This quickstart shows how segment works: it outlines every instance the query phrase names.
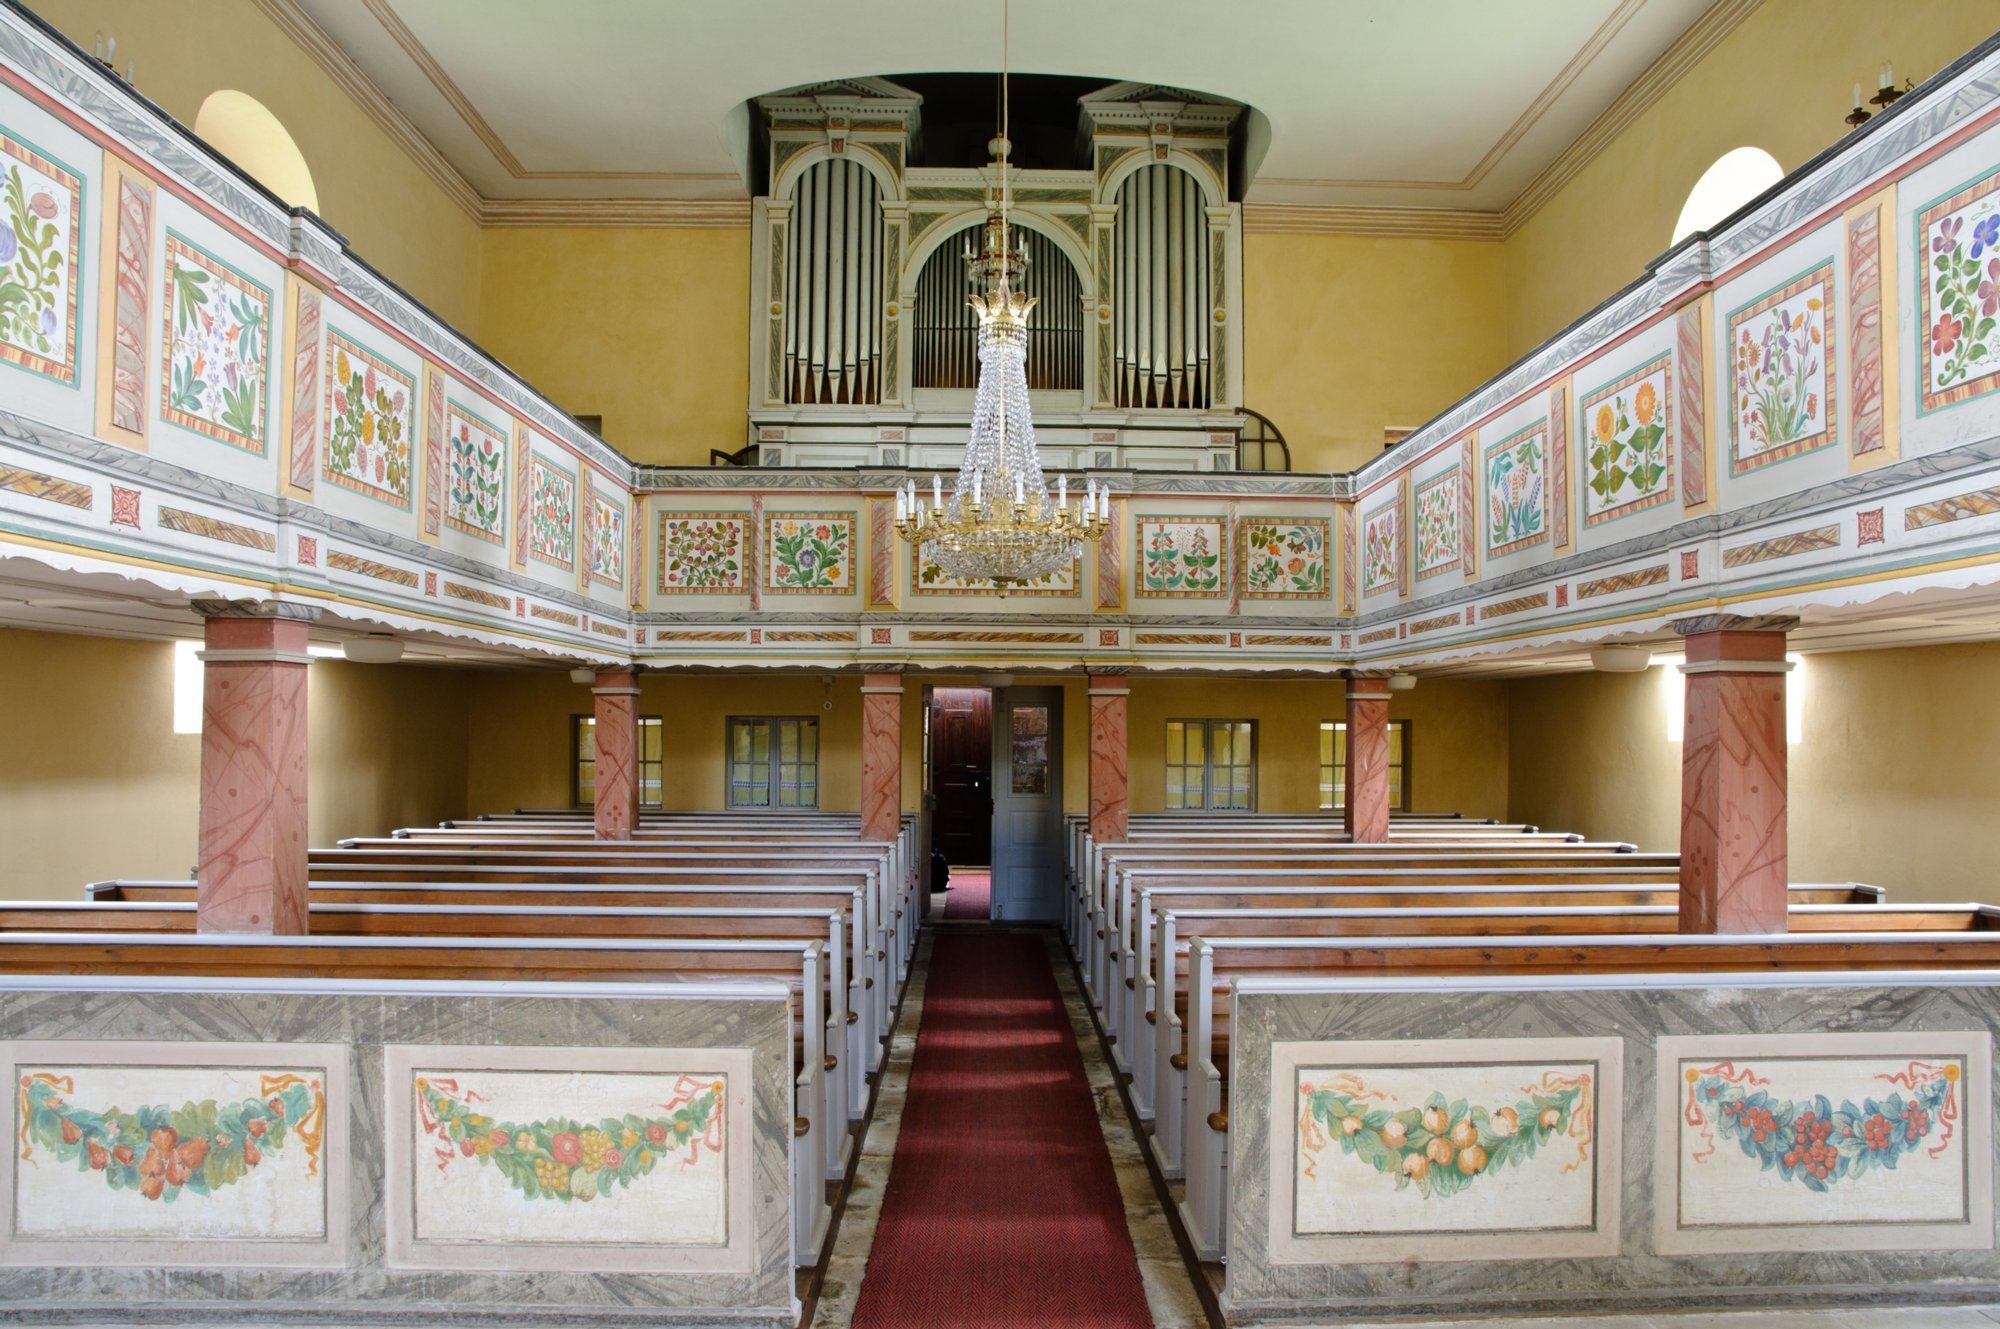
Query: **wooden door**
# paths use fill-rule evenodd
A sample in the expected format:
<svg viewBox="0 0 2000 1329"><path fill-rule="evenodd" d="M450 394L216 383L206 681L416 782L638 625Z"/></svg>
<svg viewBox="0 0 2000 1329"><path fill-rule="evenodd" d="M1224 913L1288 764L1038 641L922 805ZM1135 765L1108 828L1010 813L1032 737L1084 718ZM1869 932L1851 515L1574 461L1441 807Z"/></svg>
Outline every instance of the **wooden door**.
<svg viewBox="0 0 2000 1329"><path fill-rule="evenodd" d="M1053 920L1059 915L1062 881L1062 690L1054 687L1009 687L995 694L993 724L995 780L992 857L992 918L1008 920Z"/></svg>
<svg viewBox="0 0 2000 1329"><path fill-rule="evenodd" d="M992 860L992 694L984 688L938 688L933 693L931 730L933 786L936 798L932 837L934 846L943 851L953 866L987 866Z"/></svg>

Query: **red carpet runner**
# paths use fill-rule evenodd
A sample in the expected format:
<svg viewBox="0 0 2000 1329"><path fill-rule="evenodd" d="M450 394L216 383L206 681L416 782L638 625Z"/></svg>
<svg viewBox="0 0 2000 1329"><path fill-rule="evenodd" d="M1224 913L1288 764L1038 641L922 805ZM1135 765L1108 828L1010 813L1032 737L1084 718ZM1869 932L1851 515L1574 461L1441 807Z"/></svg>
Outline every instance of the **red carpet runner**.
<svg viewBox="0 0 2000 1329"><path fill-rule="evenodd" d="M950 873L944 919L950 921L987 921L990 915L990 873L982 869L954 869Z"/></svg>
<svg viewBox="0 0 2000 1329"><path fill-rule="evenodd" d="M926 999L898 1143L853 1323L856 1329L1147 1329L1152 1325L1116 1180L1078 1050L1039 934L984 930L937 935L930 964Z"/></svg>

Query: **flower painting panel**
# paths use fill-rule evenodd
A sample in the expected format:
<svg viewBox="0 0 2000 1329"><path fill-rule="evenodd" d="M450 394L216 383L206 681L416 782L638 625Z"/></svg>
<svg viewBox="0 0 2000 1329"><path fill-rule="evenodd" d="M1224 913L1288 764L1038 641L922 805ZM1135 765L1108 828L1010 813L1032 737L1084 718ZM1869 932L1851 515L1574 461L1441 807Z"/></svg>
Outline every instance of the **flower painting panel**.
<svg viewBox="0 0 2000 1329"><path fill-rule="evenodd" d="M1671 354L1660 356L1583 398L1581 413L1586 462L1585 525L1593 525L1654 507L1673 497L1673 464L1669 423Z"/></svg>
<svg viewBox="0 0 2000 1329"><path fill-rule="evenodd" d="M592 513L589 575L592 580L622 588L624 580L625 509L622 500L601 491L593 490L591 495Z"/></svg>
<svg viewBox="0 0 2000 1329"><path fill-rule="evenodd" d="M664 593L738 593L748 589L749 517L743 513L662 513L659 520L658 589Z"/></svg>
<svg viewBox="0 0 2000 1329"><path fill-rule="evenodd" d="M566 569L574 568L576 532L576 500L577 482L574 473L559 466L537 453L530 458L529 553L532 558Z"/></svg>
<svg viewBox="0 0 2000 1329"><path fill-rule="evenodd" d="M1401 589L1405 532L1403 499L1398 497L1368 512L1362 519L1361 546L1361 592L1364 597L1384 591Z"/></svg>
<svg viewBox="0 0 2000 1329"><path fill-rule="evenodd" d="M1489 558L1505 555L1546 541L1549 537L1547 506L1548 472L1547 422L1540 421L1499 441L1484 451L1483 460L1487 498L1486 550Z"/></svg>
<svg viewBox="0 0 2000 1329"><path fill-rule="evenodd" d="M413 376L331 329L326 336L327 357L325 477L329 482L407 510L412 504L412 433L415 390Z"/></svg>
<svg viewBox="0 0 2000 1329"><path fill-rule="evenodd" d="M1227 596L1225 521L1220 518L1168 516L1139 518L1138 524L1139 567L1136 594L1141 597L1220 598Z"/></svg>
<svg viewBox="0 0 2000 1329"><path fill-rule="evenodd" d="M84 184L77 173L0 128L0 359L72 386L78 380L79 256Z"/></svg>
<svg viewBox="0 0 2000 1329"><path fill-rule="evenodd" d="M1853 1034L1662 1038L1659 1048L1663 1118L1662 1165L1669 1170L1659 1225L1666 1247L1681 1250L1793 1249L1788 1234L1818 1249L1826 1244L1825 1225L1867 1229L1868 1244L1858 1248L1992 1245L1990 1158L1983 1144L1989 1108L1986 1033L1929 1034L1913 1032L1894 1035Z"/></svg>
<svg viewBox="0 0 2000 1329"><path fill-rule="evenodd" d="M854 589L855 516L851 513L776 512L764 514L764 591L774 593L847 594Z"/></svg>
<svg viewBox="0 0 2000 1329"><path fill-rule="evenodd" d="M1239 583L1244 599L1325 599L1330 591L1328 556L1331 523L1325 518L1290 518L1250 516L1239 521Z"/></svg>
<svg viewBox="0 0 2000 1329"><path fill-rule="evenodd" d="M1920 209L1916 229L1919 312L1918 342L1920 409L1928 413L2000 387L2000 171L1993 172Z"/></svg>
<svg viewBox="0 0 2000 1329"><path fill-rule="evenodd" d="M1383 1244L1448 1237L1466 1243L1466 1259L1481 1252L1481 1244L1518 1247L1503 1258L1555 1253L1550 1246L1580 1254L1608 1238L1615 1243L1615 1168L1621 1106L1619 1041L1612 1038L1273 1044L1273 1077L1290 1091L1273 1097L1273 1126L1291 1137L1289 1166L1273 1193L1290 1211L1273 1213L1275 1235L1330 1259L1394 1258ZM1290 1123L1276 1118L1289 1104Z"/></svg>
<svg viewBox="0 0 2000 1329"><path fill-rule="evenodd" d="M162 414L167 421L261 456L266 453L273 293L169 230L165 248L166 279Z"/></svg>
<svg viewBox="0 0 2000 1329"><path fill-rule="evenodd" d="M505 489L507 432L452 400L447 409L448 459L445 521L453 528L497 543L505 543Z"/></svg>
<svg viewBox="0 0 2000 1329"><path fill-rule="evenodd" d="M1733 429L1732 474L1739 474L1825 446L1835 441L1834 362L1831 321L1833 271L1831 261L1732 312L1728 320Z"/></svg>
<svg viewBox="0 0 2000 1329"><path fill-rule="evenodd" d="M1463 480L1461 467L1453 465L1420 483L1414 491L1416 576L1419 580L1461 568L1464 556L1460 536L1460 491Z"/></svg>

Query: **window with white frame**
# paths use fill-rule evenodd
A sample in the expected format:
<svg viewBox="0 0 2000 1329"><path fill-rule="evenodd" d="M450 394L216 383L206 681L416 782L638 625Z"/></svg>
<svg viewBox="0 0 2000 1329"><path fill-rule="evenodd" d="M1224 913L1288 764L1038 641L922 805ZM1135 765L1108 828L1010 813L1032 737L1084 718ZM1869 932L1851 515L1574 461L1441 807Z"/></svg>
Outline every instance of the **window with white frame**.
<svg viewBox="0 0 2000 1329"><path fill-rule="evenodd" d="M1318 805L1321 810L1341 809L1345 804L1346 744L1346 725L1342 722L1325 721L1320 724L1319 743L1320 776ZM1392 810L1406 811L1410 809L1409 757L1410 753L1409 720L1388 721L1389 804Z"/></svg>
<svg viewBox="0 0 2000 1329"><path fill-rule="evenodd" d="M1165 808L1170 811L1254 811L1255 801L1255 723L1250 721L1205 719L1167 721Z"/></svg>
<svg viewBox="0 0 2000 1329"><path fill-rule="evenodd" d="M727 805L732 808L817 808L818 720L810 717L731 717L728 722L728 746Z"/></svg>

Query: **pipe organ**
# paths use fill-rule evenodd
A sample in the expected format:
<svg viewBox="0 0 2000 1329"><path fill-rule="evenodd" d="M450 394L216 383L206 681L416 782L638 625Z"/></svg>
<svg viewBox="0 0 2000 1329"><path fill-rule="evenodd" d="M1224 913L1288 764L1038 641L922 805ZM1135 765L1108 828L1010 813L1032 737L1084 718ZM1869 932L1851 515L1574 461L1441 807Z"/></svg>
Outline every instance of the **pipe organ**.
<svg viewBox="0 0 2000 1329"><path fill-rule="evenodd" d="M914 387L970 389L976 387L976 315L966 301L976 290L963 255L983 242L984 220L963 228L932 252L917 278L914 317ZM1032 229L1020 229L1019 242L1028 259L1020 290L1038 301L1029 322L1026 371L1030 390L1081 390L1084 331L1081 280L1074 265L1052 238Z"/></svg>
<svg viewBox="0 0 2000 1329"><path fill-rule="evenodd" d="M921 144L921 97L887 80L856 78L757 99L768 146L768 178L753 204L749 436L767 464L950 464L948 450L962 445L978 371L963 249L999 202L994 168L912 164ZM1230 197L1230 147L1242 107L1167 88L1115 83L1080 99L1078 153L1072 168L1014 168L1013 210L1030 258L1026 288L1039 299L1030 325L1029 378L1038 395L1038 435L1051 465L1213 469L1233 467L1241 397L1241 209Z"/></svg>
<svg viewBox="0 0 2000 1329"><path fill-rule="evenodd" d="M792 225L785 256L784 399L793 403L850 405L879 403L884 297L884 226L877 180L855 161L831 159L817 162L800 174L793 188Z"/></svg>

